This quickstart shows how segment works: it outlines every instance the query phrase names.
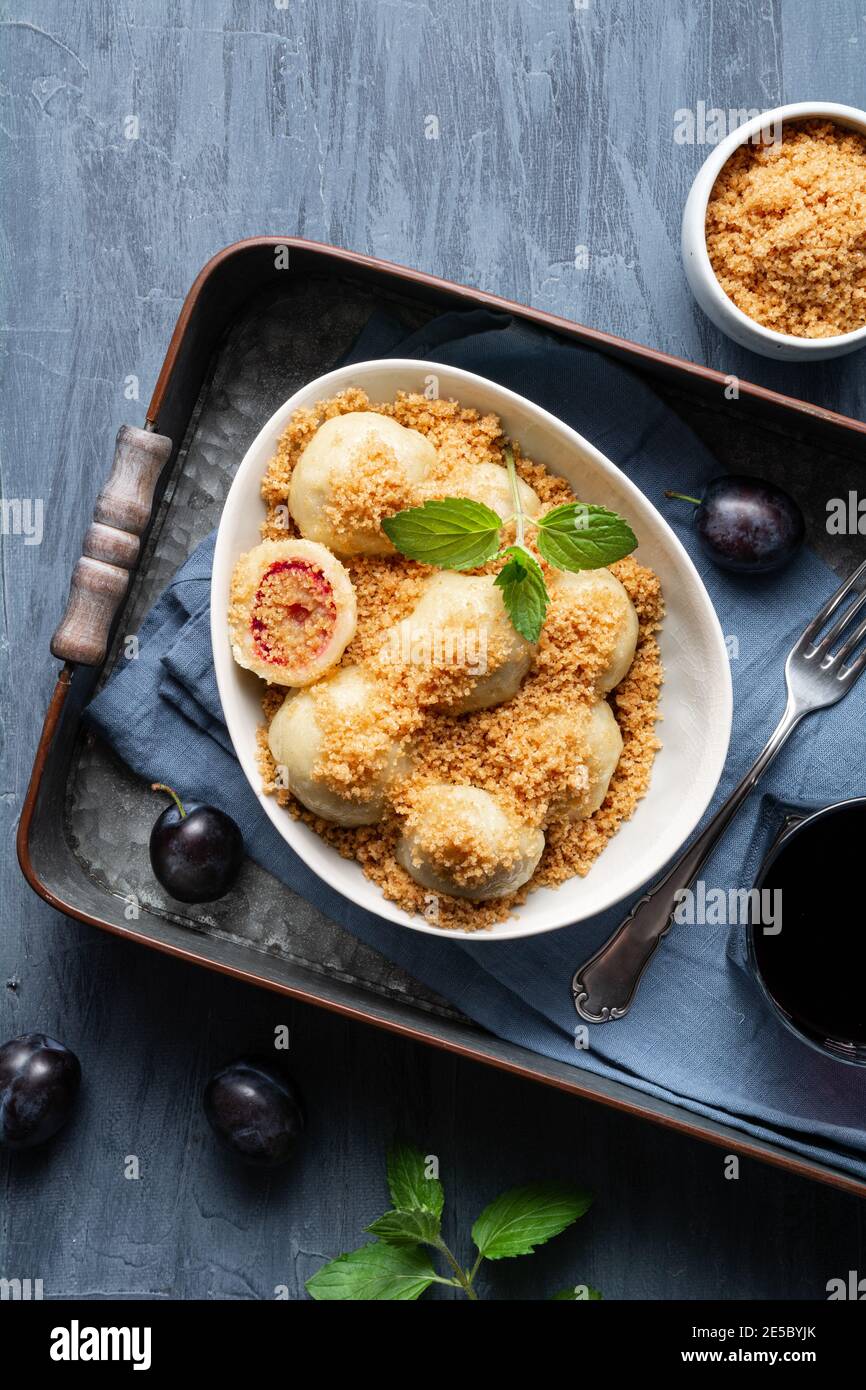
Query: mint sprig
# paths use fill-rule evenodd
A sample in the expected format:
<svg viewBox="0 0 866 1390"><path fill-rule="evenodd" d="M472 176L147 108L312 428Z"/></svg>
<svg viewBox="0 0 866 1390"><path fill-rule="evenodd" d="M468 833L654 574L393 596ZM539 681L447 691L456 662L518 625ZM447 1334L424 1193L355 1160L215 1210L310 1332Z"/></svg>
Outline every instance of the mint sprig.
<svg viewBox="0 0 866 1390"><path fill-rule="evenodd" d="M382 520L382 529L398 550L409 558L445 569L463 570L482 566L495 555L499 542L501 520L497 513L483 504L464 498L446 498L402 511Z"/></svg>
<svg viewBox="0 0 866 1390"><path fill-rule="evenodd" d="M537 545L540 553L551 565L562 570L573 571L606 566L628 554L637 547L637 539L627 522L618 514L598 505L575 503L561 505L553 509L538 521Z"/></svg>
<svg viewBox="0 0 866 1390"><path fill-rule="evenodd" d="M526 528L535 527L537 551L553 568L568 571L605 567L631 553L637 546L637 538L624 518L603 506L578 502L559 505L540 518L528 518L522 508L513 451L509 445L504 450L513 501L516 544L499 551L503 520L489 507L472 499L451 497L404 510L382 520L382 528L397 550L411 559L441 568L459 570L479 568L498 555L507 561L496 580L515 631L532 643L538 641L550 599L539 562L526 545Z"/></svg>
<svg viewBox="0 0 866 1390"><path fill-rule="evenodd" d="M440 1221L438 1216L432 1212L421 1210L405 1211L397 1209L388 1212L365 1228L367 1232L376 1236L389 1245L404 1246L423 1244L436 1246L440 1237Z"/></svg>
<svg viewBox="0 0 866 1390"><path fill-rule="evenodd" d="M418 1247L399 1249L386 1244L372 1243L339 1257L323 1267L306 1284L307 1291L318 1301L415 1301L434 1282L451 1282L439 1279L424 1251Z"/></svg>
<svg viewBox="0 0 866 1390"><path fill-rule="evenodd" d="M478 1254L471 1268L464 1268L442 1238L440 1226L445 1194L438 1178L429 1174L430 1161L415 1147L398 1142L388 1154L387 1174L394 1209L375 1221L366 1230L379 1239L327 1263L305 1285L312 1298L322 1301L415 1301L435 1282L459 1289L472 1301L479 1299L474 1283L483 1261L527 1255L565 1229L586 1212L592 1199L588 1193L562 1185L542 1184L510 1190L496 1199L479 1215L471 1230ZM552 1295L555 1300L601 1299L600 1293L586 1285L576 1285ZM451 1278L438 1274L425 1247L439 1255L451 1272Z"/></svg>
<svg viewBox="0 0 866 1390"><path fill-rule="evenodd" d="M563 1231L587 1211L592 1201L590 1194L570 1188L549 1184L514 1189L500 1196L483 1211L472 1228L472 1236L481 1256L487 1259L507 1258L533 1253L535 1248Z"/></svg>
<svg viewBox="0 0 866 1390"><path fill-rule="evenodd" d="M387 1181L394 1207L402 1212L421 1211L432 1212L437 1218L441 1216L444 1204L444 1192L441 1182L427 1170L429 1166L424 1156L412 1146L398 1141L392 1147L387 1156Z"/></svg>
<svg viewBox="0 0 866 1390"><path fill-rule="evenodd" d="M524 548L516 545L507 548L502 554L509 557L493 583L502 591L503 601L512 623L518 633L531 643L536 643L539 639L550 598L541 568L536 559Z"/></svg>

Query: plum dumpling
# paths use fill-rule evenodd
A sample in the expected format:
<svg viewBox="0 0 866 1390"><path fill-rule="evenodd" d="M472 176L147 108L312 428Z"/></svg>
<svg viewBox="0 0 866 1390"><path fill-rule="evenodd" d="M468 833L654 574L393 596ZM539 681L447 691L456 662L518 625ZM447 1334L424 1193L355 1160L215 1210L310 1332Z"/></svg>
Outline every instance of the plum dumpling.
<svg viewBox="0 0 866 1390"><path fill-rule="evenodd" d="M436 893L477 901L485 901L510 895L528 881L536 869L546 842L542 831L515 821L489 792L471 785L432 783L415 794L413 811L406 823L396 851L397 860L414 881Z"/></svg>
<svg viewBox="0 0 866 1390"><path fill-rule="evenodd" d="M291 516L303 536L327 546L339 557L393 554L393 547L381 528L381 519L414 505L427 470L436 462L436 449L422 433L404 426L390 417L371 411L357 411L328 418L316 431L298 459L292 473L288 502Z"/></svg>
<svg viewBox="0 0 866 1390"><path fill-rule="evenodd" d="M265 540L240 557L232 574L229 609L229 633L234 661L271 683L282 686L304 686L314 681L339 660L356 631L356 596L347 571L325 547L306 540Z"/></svg>
<svg viewBox="0 0 866 1390"><path fill-rule="evenodd" d="M515 510L509 475L505 467L493 462L472 463L466 459L444 469L440 466L432 470L422 489L423 498L463 497L482 503L495 512L504 521L511 517ZM540 499L532 487L519 478L516 483L524 515L533 518L540 516L542 509Z"/></svg>
<svg viewBox="0 0 866 1390"><path fill-rule="evenodd" d="M609 692L625 677L634 659L639 629L637 613L627 591L619 579L607 568L576 571L555 571L550 577L549 588L553 600L571 610L591 635L599 666L596 685L600 693Z"/></svg>
<svg viewBox="0 0 866 1390"><path fill-rule="evenodd" d="M283 783L308 810L339 826L375 825L382 817L385 807L385 792L392 781L405 776L411 763L401 741L389 732L391 711L383 688L361 666L345 666L312 687L289 695L273 718L268 731L269 748Z"/></svg>
<svg viewBox="0 0 866 1390"><path fill-rule="evenodd" d="M622 753L623 743L621 731L609 704L603 699L591 705L575 704L574 708L552 720L547 728L548 738L559 738L572 751L571 774L567 783L552 800L550 810L553 818L574 821L586 819L601 807Z"/></svg>
<svg viewBox="0 0 866 1390"><path fill-rule="evenodd" d="M472 576L445 570L429 578L412 614L397 626L393 648L399 660L451 669L459 675L452 692L444 689L436 707L455 715L492 707L513 698L529 669L535 648L513 628L493 576Z"/></svg>

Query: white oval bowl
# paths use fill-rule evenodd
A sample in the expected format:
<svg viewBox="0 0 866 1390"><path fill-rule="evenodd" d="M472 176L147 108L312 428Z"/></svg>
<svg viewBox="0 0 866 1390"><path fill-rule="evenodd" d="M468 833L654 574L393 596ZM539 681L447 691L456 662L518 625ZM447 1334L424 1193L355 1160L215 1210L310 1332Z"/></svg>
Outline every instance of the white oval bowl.
<svg viewBox="0 0 866 1390"><path fill-rule="evenodd" d="M866 346L866 325L849 333L822 338L808 338L780 333L761 325L738 308L721 287L714 271L707 251L705 226L708 201L718 175L735 150L759 132L780 123L817 119L829 120L866 136L866 112L843 104L799 102L786 105L762 113L735 129L713 149L696 175L684 208L681 241L682 258L688 283L700 307L719 329L743 347L776 360L811 361L837 357Z"/></svg>
<svg viewBox="0 0 866 1390"><path fill-rule="evenodd" d="M633 483L588 441L551 414L522 397L472 373L433 362L391 358L347 366L314 380L291 397L265 424L246 453L226 499L216 540L211 597L211 631L217 682L228 730L241 766L264 811L293 850L325 882L357 906L403 926L448 940L502 941L560 928L596 915L630 895L660 871L697 825L719 782L728 749L732 714L732 688L725 642L715 611L696 569L671 529ZM663 747L655 761L650 789L633 816L612 838L586 878L573 878L556 890L537 888L511 918L484 932L443 931L389 902L355 862L346 859L261 791L256 756L256 732L261 723L261 682L232 659L226 619L232 570L239 556L259 542L264 510L259 487L280 435L295 410L360 386L374 402L393 401L398 391L424 392L433 377L440 396L500 416L506 435L518 439L525 454L570 482L580 499L608 506L627 517L639 539L638 558L658 572L664 588L667 611L660 639L666 677L661 699Z"/></svg>

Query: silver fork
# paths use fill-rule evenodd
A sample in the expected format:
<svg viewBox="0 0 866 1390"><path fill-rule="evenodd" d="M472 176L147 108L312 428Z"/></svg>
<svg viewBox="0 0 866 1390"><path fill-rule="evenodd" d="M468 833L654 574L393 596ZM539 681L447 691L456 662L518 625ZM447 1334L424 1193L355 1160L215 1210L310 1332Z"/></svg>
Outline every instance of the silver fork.
<svg viewBox="0 0 866 1390"><path fill-rule="evenodd" d="M622 1018L631 1006L641 980L662 938L668 933L683 890L688 889L736 813L804 716L834 704L848 693L866 667L866 649L855 655L866 635L866 617L837 649L835 645L866 608L866 565L865 561L823 606L792 649L786 661L787 703L783 716L758 758L697 839L678 857L657 883L640 899L614 933L574 975L572 987L577 1014L587 1022L604 1023ZM840 615L822 638L822 631L835 614Z"/></svg>

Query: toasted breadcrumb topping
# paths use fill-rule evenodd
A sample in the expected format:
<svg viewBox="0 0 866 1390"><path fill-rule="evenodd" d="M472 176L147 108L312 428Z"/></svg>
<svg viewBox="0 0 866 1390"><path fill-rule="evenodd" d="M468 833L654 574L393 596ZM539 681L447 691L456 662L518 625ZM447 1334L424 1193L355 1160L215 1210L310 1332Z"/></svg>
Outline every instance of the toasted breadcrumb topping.
<svg viewBox="0 0 866 1390"><path fill-rule="evenodd" d="M435 862L438 870L447 872L456 883L467 889L481 888L488 880L491 873L499 869L510 869L521 857L520 825L507 818L492 844L488 828L476 822L466 813L455 815L454 806L428 797L421 802L408 794L404 799L405 813L404 827L412 840L411 856L413 864L420 865L427 857Z"/></svg>
<svg viewBox="0 0 866 1390"><path fill-rule="evenodd" d="M321 748L312 772L328 789L352 801L365 801L370 798L371 789L386 769L395 744L402 744L408 730L404 712L387 698L386 690L372 683L370 698L361 705L343 708L333 698L327 680L310 690L315 709L315 721L321 733Z"/></svg>
<svg viewBox="0 0 866 1390"><path fill-rule="evenodd" d="M710 194L706 218L707 251L719 284L735 305L759 324L782 333L809 338L820 338L849 332L866 325L866 138L829 121L814 120L784 125L780 143L740 145L723 167Z"/></svg>
<svg viewBox="0 0 866 1390"><path fill-rule="evenodd" d="M380 824L354 828L340 828L308 812L278 781L264 726L257 738L263 789L348 858L355 859L388 899L446 929L481 930L507 919L535 886L556 887L587 872L621 823L630 817L648 789L653 761L660 744L655 731L663 675L656 635L664 612L658 576L630 556L610 567L632 599L640 625L633 666L608 698L623 737L623 751L601 808L587 821L558 819L556 805L571 791L586 756L580 733L585 721L565 718L580 704L588 708L597 701L596 680L609 661L619 630L614 611L601 595L591 594L576 603L555 591L529 673L514 698L494 708L457 716L439 712L434 706L471 688L472 673L452 663L394 666L382 655L397 624L411 615L433 570L397 554L385 557L358 556L346 561L357 596L358 628L342 659L344 665L363 665L377 692L367 708L349 721L334 708L324 681L316 717L324 736L317 771L330 788L351 799L364 799L396 750L412 754L410 769L395 777L386 792L387 813ZM372 404L362 391L355 389L295 414L280 439L261 489L268 508L263 537L284 537L293 530L286 504L293 465L321 422L339 413L374 410L428 436L439 452L437 470L446 496L450 464L503 463L504 438L499 420L448 401L401 393L393 403ZM421 848L469 884L484 881L491 849L482 835L456 838L448 817L417 813L419 793L436 782L468 784L493 794L513 827L512 863L519 855L520 826L544 829L547 844L533 877L520 890L504 898L479 903L439 894L431 916L431 894L402 869L394 854L403 828L410 828ZM576 499L567 483L520 454L514 445L517 474L537 492L544 509ZM266 726L279 708L286 692L269 686L262 702ZM508 861L509 843L496 842L496 863ZM372 515L355 514L364 525Z"/></svg>
<svg viewBox="0 0 866 1390"><path fill-rule="evenodd" d="M349 456L349 469L334 480L329 500L324 509L326 520L335 533L363 532L373 535L379 534L381 519L418 504L418 494L393 450L372 435L361 442Z"/></svg>

